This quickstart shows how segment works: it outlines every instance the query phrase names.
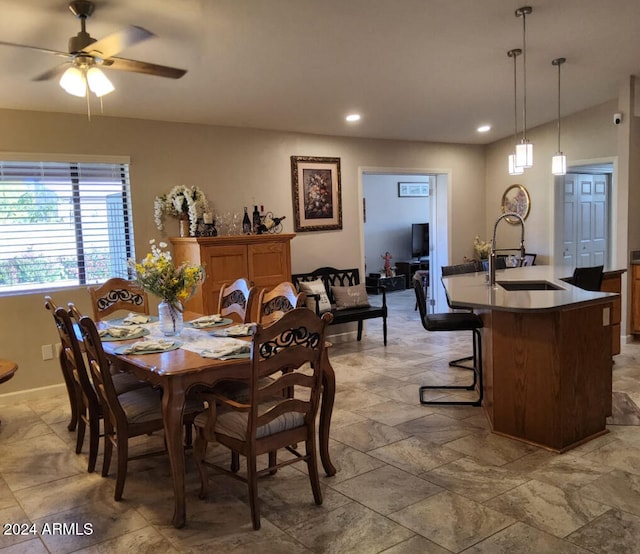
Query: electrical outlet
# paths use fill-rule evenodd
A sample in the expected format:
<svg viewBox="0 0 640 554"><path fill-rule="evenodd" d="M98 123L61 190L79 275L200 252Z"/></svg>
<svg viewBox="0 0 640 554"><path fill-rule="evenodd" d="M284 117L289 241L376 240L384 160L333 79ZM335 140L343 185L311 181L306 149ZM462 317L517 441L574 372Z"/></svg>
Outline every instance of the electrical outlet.
<svg viewBox="0 0 640 554"><path fill-rule="evenodd" d="M42 359L45 360L49 360L54 358L53 350L53 346L50 344L46 345L42 345L41 350L42 348Z"/></svg>

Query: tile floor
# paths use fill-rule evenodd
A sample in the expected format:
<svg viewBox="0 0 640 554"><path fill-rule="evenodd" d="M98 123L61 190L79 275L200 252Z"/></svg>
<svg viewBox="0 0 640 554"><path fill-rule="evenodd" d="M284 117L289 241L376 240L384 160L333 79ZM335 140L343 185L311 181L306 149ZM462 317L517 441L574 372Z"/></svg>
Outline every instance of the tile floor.
<svg viewBox="0 0 640 554"><path fill-rule="evenodd" d="M640 344L625 345L614 366L614 390L619 392L627 413L616 414L618 424L609 426L610 433L560 456L491 434L480 407L429 407L418 404L418 385L468 377L468 372L448 369L446 361L468 351L469 335L427 334L420 325L411 291L389 293L389 345L382 347L380 323L371 323L363 343L335 344L330 355L337 374L337 395L331 435L331 453L338 470L336 477L323 477L324 504L314 506L308 480L299 463L261 481L262 530L252 531L245 485L223 476L214 477L208 500L197 499L198 481L193 462L188 458L187 493L188 525L179 531L170 525L173 506L167 459L163 456L131 462L122 502L113 502L114 475L86 474L86 454L73 453L74 435L66 430L69 413L65 396L16 404L0 401L0 524L34 524L41 535L6 535L6 525L0 538L0 553L220 552L249 553L476 553L640 553L640 409ZM163 443L160 436L142 438L134 447L142 449ZM57 524L67 524L66 533L55 533Z"/></svg>

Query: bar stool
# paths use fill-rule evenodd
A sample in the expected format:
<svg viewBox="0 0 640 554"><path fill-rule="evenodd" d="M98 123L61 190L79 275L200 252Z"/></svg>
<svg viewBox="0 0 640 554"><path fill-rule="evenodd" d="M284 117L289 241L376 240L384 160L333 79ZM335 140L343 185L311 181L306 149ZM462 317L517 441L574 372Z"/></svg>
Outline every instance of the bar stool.
<svg viewBox="0 0 640 554"><path fill-rule="evenodd" d="M0 359L0 384L5 382L11 379L17 371L18 367L17 363L9 360L4 359Z"/></svg>
<svg viewBox="0 0 640 554"><path fill-rule="evenodd" d="M426 385L419 387L420 404L433 405L462 405L481 406L483 397L482 358L481 338L480 329L484 326L481 318L473 312L452 312L432 314L428 314L426 308L426 300L422 286L418 281L414 281L414 289L423 327L428 331L434 332L443 331L471 331L473 338L473 352L472 356L451 361L448 365L468 369L473 371L473 382L469 385ZM478 386L478 398L471 401L425 400L424 393L429 390L474 390ZM468 360L472 362L470 366L460 363Z"/></svg>

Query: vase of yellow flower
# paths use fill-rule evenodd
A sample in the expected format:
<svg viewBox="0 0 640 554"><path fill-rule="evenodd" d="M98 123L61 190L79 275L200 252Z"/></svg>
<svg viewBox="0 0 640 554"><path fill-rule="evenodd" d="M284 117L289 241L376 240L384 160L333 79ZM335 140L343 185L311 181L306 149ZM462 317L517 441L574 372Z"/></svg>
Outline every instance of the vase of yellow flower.
<svg viewBox="0 0 640 554"><path fill-rule="evenodd" d="M183 304L193 295L198 284L204 280L204 272L203 267L186 262L177 267L173 263L171 255L166 249L167 244L161 241L157 246L154 240L150 240L151 250L140 262L129 260L129 265L134 271L136 275L136 282L146 291L159 297L163 301L158 305L160 328L163 334L168 336L177 335L183 330Z"/></svg>
<svg viewBox="0 0 640 554"><path fill-rule="evenodd" d="M175 336L180 334L184 326L183 319L183 307L181 303L171 304L162 300L158 306L159 323L161 332L166 336Z"/></svg>

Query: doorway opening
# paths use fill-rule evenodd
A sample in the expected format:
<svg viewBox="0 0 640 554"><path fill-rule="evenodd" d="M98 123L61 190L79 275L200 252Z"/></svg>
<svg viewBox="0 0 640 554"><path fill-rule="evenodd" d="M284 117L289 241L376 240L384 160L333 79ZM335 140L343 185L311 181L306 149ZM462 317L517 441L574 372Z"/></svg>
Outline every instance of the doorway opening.
<svg viewBox="0 0 640 554"><path fill-rule="evenodd" d="M554 258L558 265L563 265L570 269L577 267L586 267L602 265L607 267L612 261L611 234L611 212L612 202L613 162L578 165L568 168L567 175L555 178L556 210L556 222L554 252Z"/></svg>
<svg viewBox="0 0 640 554"><path fill-rule="evenodd" d="M391 265L396 275L403 275L407 289L413 286L412 277L416 270L429 269L429 289L428 308L430 312L447 310L446 298L440 282L440 267L448 264L449 255L448 236L448 174L425 171L375 168L360 170L362 212L361 227L361 249L366 276L383 273L385 259L388 253L391 257ZM425 244L417 245L415 234L417 228L422 230ZM428 227L428 239L425 231Z"/></svg>

